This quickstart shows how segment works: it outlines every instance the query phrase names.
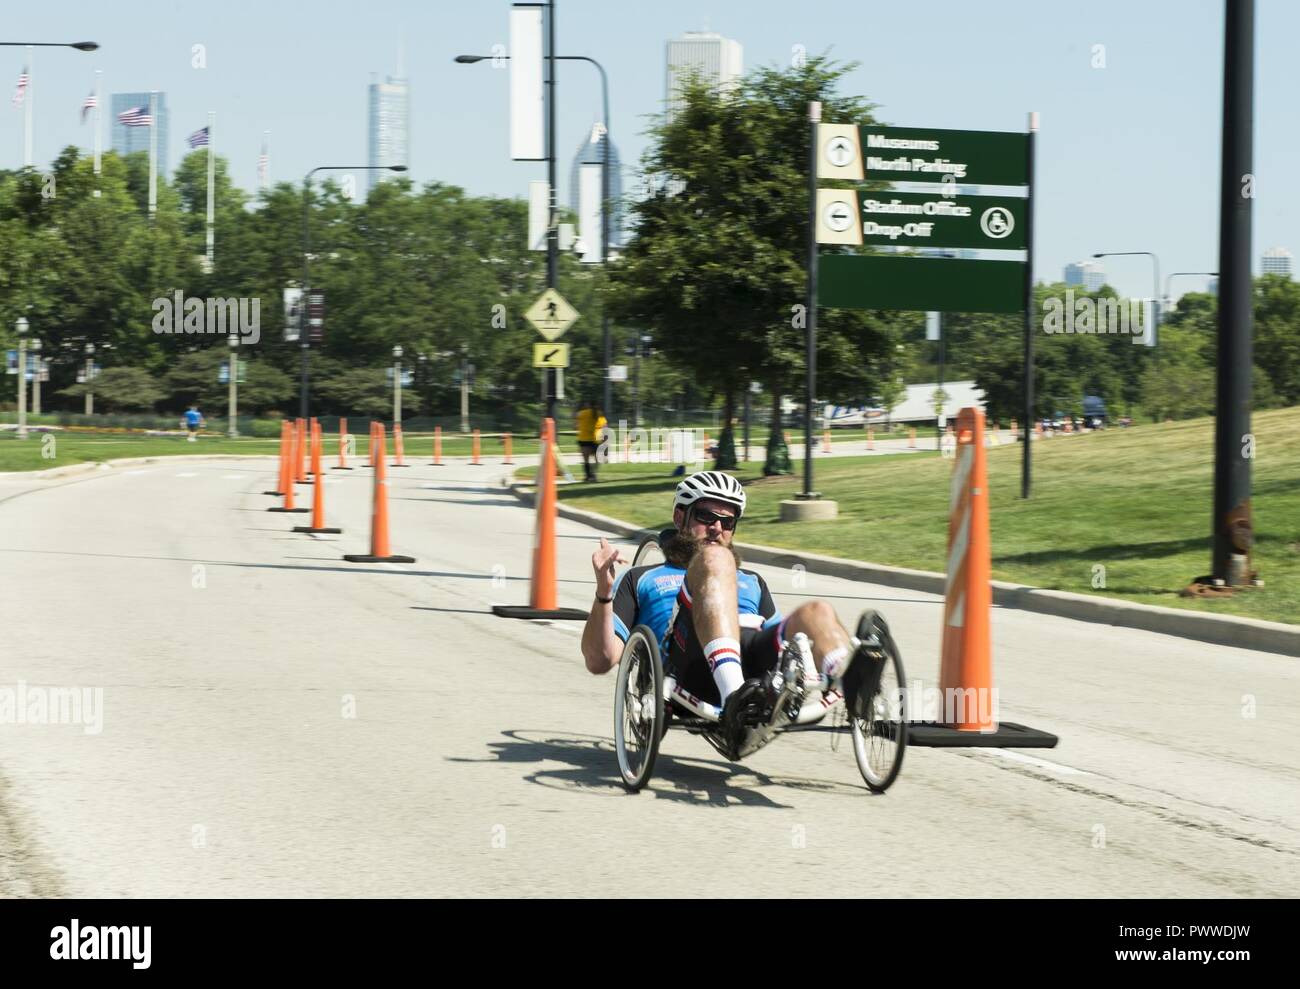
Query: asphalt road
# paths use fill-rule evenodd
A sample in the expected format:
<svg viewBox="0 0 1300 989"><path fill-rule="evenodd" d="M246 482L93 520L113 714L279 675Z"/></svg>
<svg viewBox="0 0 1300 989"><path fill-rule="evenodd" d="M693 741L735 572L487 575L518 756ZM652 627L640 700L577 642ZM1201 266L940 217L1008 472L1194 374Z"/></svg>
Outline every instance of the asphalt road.
<svg viewBox="0 0 1300 989"><path fill-rule="evenodd" d="M0 698L52 688L102 690L101 724L0 724L0 896L631 896L690 892L726 896L1300 896L1300 686L1294 659L1005 609L993 612L994 661L1003 717L1060 735L1052 751L909 750L900 780L882 797L862 786L846 737L833 752L829 733L786 736L738 766L724 762L701 739L670 732L649 791L623 793L612 748L614 678L587 675L578 652L579 623L536 624L493 618L491 603L526 603L534 515L498 485L507 467L452 464L390 471L393 552L416 556L415 565L348 565L341 555L367 551L371 488L368 469L330 474L328 520L346 531L328 539L289 533L307 517L267 513L275 463L170 461L56 482L0 476ZM809 597L827 597L850 627L863 607L881 608L890 619L912 679L934 682L942 602L929 595L759 566L784 610ZM560 604L589 607L594 529L559 520Z"/></svg>

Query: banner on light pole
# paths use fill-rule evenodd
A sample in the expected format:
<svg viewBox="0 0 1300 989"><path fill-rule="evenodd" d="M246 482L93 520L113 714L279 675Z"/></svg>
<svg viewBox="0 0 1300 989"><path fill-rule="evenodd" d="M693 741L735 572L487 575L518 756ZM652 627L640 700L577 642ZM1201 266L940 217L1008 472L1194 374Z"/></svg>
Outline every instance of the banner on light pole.
<svg viewBox="0 0 1300 989"><path fill-rule="evenodd" d="M510 17L510 151L512 160L547 160L545 119L547 105L544 78L545 6L534 3L512 4Z"/></svg>
<svg viewBox="0 0 1300 989"><path fill-rule="evenodd" d="M598 164L581 164L579 174L579 200L578 204L579 237L586 249L580 258L583 263L598 263L602 257L601 224L602 209L601 180L602 166Z"/></svg>

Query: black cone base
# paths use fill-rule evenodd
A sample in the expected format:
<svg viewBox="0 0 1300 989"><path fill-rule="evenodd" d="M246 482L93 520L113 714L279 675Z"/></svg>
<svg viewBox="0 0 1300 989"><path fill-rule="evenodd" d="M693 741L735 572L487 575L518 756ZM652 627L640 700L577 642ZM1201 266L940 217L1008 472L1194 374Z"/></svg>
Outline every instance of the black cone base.
<svg viewBox="0 0 1300 989"><path fill-rule="evenodd" d="M947 747L1054 748L1058 741L1058 737L1049 733L1014 723L1001 722L996 732L961 731L948 726L926 722L908 722L907 741L909 746Z"/></svg>
<svg viewBox="0 0 1300 989"><path fill-rule="evenodd" d="M332 468L332 470L352 470L355 468L343 466L345 467L342 467L337 466Z"/></svg>
<svg viewBox="0 0 1300 989"><path fill-rule="evenodd" d="M361 563L376 563L380 562L399 563L412 563L416 562L414 558L406 556L389 556L385 557L366 555L349 554L344 556L343 559L348 562Z"/></svg>
<svg viewBox="0 0 1300 989"><path fill-rule="evenodd" d="M263 494L268 496L283 497L285 492L280 491L264 491Z"/></svg>
<svg viewBox="0 0 1300 989"><path fill-rule="evenodd" d="M277 506L266 509L270 512L291 513L307 513L311 511L309 508L304 507L291 509Z"/></svg>
<svg viewBox="0 0 1300 989"><path fill-rule="evenodd" d="M492 608L493 614L503 617L521 619L587 620L590 615L586 612L572 608L560 608L549 610L533 608L529 606L513 606L497 605Z"/></svg>
<svg viewBox="0 0 1300 989"><path fill-rule="evenodd" d="M330 527L315 528L308 526L299 526L292 529L293 532L319 534L342 534L342 529Z"/></svg>

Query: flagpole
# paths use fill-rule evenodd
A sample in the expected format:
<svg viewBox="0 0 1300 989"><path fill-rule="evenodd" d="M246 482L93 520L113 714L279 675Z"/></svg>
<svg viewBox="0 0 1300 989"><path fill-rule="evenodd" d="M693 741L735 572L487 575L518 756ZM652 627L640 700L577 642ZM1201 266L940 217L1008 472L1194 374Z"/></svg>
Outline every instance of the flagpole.
<svg viewBox="0 0 1300 989"><path fill-rule="evenodd" d="M96 176L101 175L101 151L102 147L101 126L101 80L102 70L95 69L95 90L94 145L94 162L93 169Z"/></svg>
<svg viewBox="0 0 1300 989"><path fill-rule="evenodd" d="M208 273L213 270L215 237L214 218L214 193L215 175L214 154L213 149L215 112L210 110L208 114L207 141L208 158L207 165L207 227L206 234L207 250L206 257Z"/></svg>
<svg viewBox="0 0 1300 989"><path fill-rule="evenodd" d="M34 97L33 47L29 45L27 49L27 71L28 77L24 103L24 167L30 169L33 165L33 127L32 108Z"/></svg>
<svg viewBox="0 0 1300 989"><path fill-rule="evenodd" d="M151 221L156 213L157 201L157 134L156 111L156 91L151 91L149 104L150 110L150 125L149 178L148 201L148 209Z"/></svg>

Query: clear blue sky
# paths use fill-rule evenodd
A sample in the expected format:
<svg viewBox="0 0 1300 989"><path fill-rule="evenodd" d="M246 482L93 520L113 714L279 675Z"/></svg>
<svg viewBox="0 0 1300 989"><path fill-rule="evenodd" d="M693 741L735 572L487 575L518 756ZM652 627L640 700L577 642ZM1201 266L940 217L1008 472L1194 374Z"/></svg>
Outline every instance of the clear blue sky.
<svg viewBox="0 0 1300 989"><path fill-rule="evenodd" d="M664 93L664 42L685 30L712 29L743 43L745 67L789 62L794 46L862 63L846 87L877 102L882 120L902 125L1021 131L1028 110L1040 111L1036 265L1038 278L1059 279L1064 265L1098 251L1155 250L1163 272L1216 269L1223 0L1014 0L865 3L860 0L690 0L558 0L560 53L596 56L610 71L613 136L626 164L625 187L644 146L645 117L659 109ZM271 130L271 178L297 180L316 164L366 162L367 83L395 70L398 42L404 40L412 103L411 160L414 180L451 182L477 194L524 196L530 179L544 178L544 165L507 160L507 73L489 65L455 66L452 56L508 43L508 0L353 0L192 2L188 0L62 0L7 5L0 40L96 40L104 47L89 55L66 49L37 49L35 157L42 165L70 142L91 147L91 126L79 127L77 110L101 68L106 102L113 91L163 89L171 110L171 162L180 162L186 136L217 111L218 153L230 158L236 183L253 190L262 131ZM1291 0L1258 0L1255 263L1263 249L1278 244L1300 254L1300 201L1289 193L1300 170L1300 62L1293 49L1300 36L1300 5ZM570 62L560 70L561 197L566 198L569 158L601 108L595 70ZM1108 259L1108 280L1127 294L1151 294L1150 263L1144 258ZM0 167L22 164L22 114L5 100L0 106ZM9 96L24 59L23 49L0 49L0 81ZM207 69L191 69L192 45L206 45ZM1091 68L1094 44L1105 45L1106 68ZM1200 287L1202 280L1181 279L1174 293Z"/></svg>

